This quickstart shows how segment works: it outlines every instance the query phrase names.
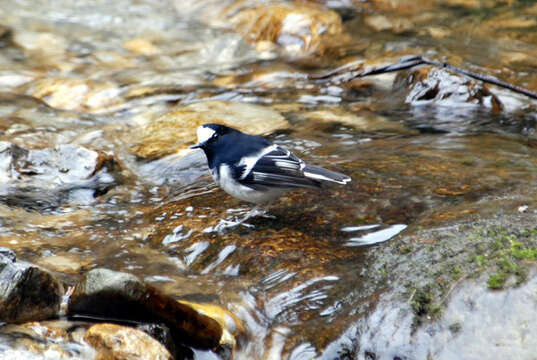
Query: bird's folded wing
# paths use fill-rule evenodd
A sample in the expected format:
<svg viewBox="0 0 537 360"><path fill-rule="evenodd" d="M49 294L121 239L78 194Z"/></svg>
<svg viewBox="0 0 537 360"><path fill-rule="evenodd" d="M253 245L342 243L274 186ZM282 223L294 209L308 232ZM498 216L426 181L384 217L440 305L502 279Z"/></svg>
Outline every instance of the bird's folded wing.
<svg viewBox="0 0 537 360"><path fill-rule="evenodd" d="M257 160L253 166L246 169L247 173L243 173L241 177L240 182L246 185L255 187L256 185L274 187L319 187L319 182L308 178L304 176L303 171L305 167L305 163L289 151L278 146L274 146L272 151L262 154Z"/></svg>

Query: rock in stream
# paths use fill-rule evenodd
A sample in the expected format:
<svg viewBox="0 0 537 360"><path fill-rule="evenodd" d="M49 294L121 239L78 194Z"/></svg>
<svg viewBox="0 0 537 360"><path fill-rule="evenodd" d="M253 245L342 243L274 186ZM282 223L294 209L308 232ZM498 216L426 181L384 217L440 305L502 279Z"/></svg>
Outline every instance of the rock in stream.
<svg viewBox="0 0 537 360"><path fill-rule="evenodd" d="M20 323L30 321L37 321L46 319L57 316L60 308L61 298L63 294L63 288L56 278L48 272L34 265L28 263L16 261L14 253L3 249L0 258L0 321L11 323Z"/></svg>

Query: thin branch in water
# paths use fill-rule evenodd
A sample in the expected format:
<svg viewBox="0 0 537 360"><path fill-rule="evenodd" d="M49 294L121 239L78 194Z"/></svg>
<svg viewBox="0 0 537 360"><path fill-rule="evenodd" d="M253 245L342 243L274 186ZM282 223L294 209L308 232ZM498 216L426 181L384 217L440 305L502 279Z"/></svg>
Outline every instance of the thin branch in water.
<svg viewBox="0 0 537 360"><path fill-rule="evenodd" d="M447 69L453 72L464 75L477 80L510 90L514 92L527 96L533 99L537 99L537 92L500 80L492 76L478 73L454 66L446 62L440 62L428 59L422 56L403 57L399 62L367 70L363 70L363 62L349 64L324 73L308 75L308 78L314 80L331 80L337 76L347 74L352 75L345 80L350 81L357 78L375 75L409 69L421 65L429 65Z"/></svg>

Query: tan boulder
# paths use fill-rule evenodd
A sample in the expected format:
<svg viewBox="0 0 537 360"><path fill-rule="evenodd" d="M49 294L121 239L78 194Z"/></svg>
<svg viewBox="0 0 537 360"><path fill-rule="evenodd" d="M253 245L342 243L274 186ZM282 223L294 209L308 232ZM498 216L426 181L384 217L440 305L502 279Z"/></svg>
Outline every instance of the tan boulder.
<svg viewBox="0 0 537 360"><path fill-rule="evenodd" d="M182 150L186 150L197 141L196 130L199 125L206 123L221 123L249 133L258 135L269 134L277 130L286 129L289 125L287 121L280 113L267 107L251 104L234 102L214 101L207 101L188 105L184 107L177 108L160 115L155 118L141 119L142 124L134 128L130 133L127 140L131 144L130 151L138 157L148 159L156 159Z"/></svg>
<svg viewBox="0 0 537 360"><path fill-rule="evenodd" d="M84 339L96 349L97 353L95 357L96 360L173 360L172 356L166 348L156 340L142 331L133 328L107 323L94 325L88 329Z"/></svg>

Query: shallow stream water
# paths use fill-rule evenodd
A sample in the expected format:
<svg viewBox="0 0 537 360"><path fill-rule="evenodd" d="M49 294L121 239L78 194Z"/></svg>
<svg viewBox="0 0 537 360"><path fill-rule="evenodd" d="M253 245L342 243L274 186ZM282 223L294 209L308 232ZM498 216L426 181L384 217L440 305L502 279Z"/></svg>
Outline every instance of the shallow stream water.
<svg viewBox="0 0 537 360"><path fill-rule="evenodd" d="M536 9L530 2L470 1L426 1L324 2L342 22L340 34L319 44L306 37L253 40L231 19L241 6L255 8L253 2L125 1L47 1L0 0L0 140L6 142L0 149L0 245L16 250L18 258L52 270L67 284L75 284L84 272L99 266L132 273L177 298L220 305L237 315L247 332L234 356L239 359L357 358L368 345L362 337L358 344L356 328L398 284L390 271L399 266L396 254L405 255L409 248L435 244L424 232L477 220L536 208L537 155L535 102L506 90L475 83L476 91L465 77L441 72L428 93L412 82L424 75L417 69L363 79L322 81L307 77L350 63L384 64L408 55L424 55L537 90ZM155 130L156 139L142 133L151 122L183 115L181 108L210 101L239 103L249 107L227 112L226 106L196 111L217 122L242 112L244 128L260 133L314 164L339 171L353 177L349 185L293 192L271 206L268 217L255 217L245 225L221 229L221 219L234 220L252 208L217 189L208 174L203 154L182 151L193 142L194 120L176 132L177 144ZM198 358L214 358L215 354L199 352ZM377 256L395 253L388 261Z"/></svg>

